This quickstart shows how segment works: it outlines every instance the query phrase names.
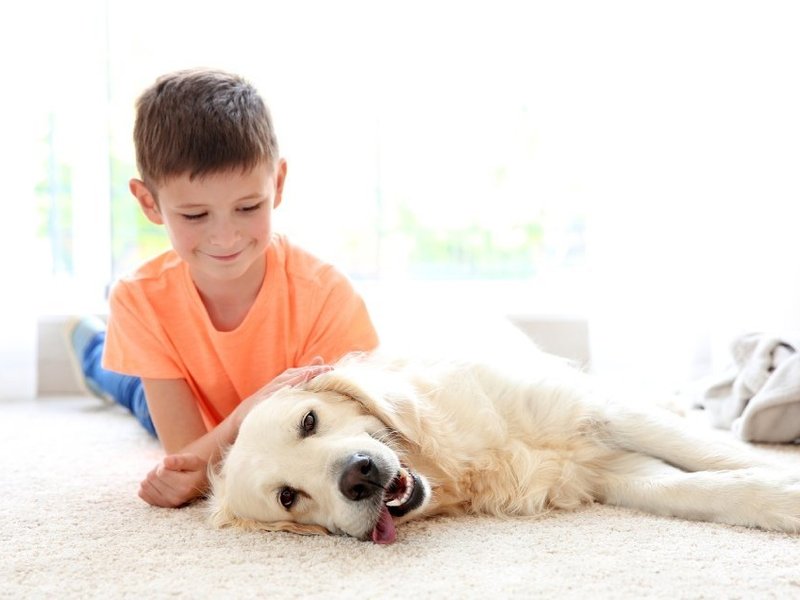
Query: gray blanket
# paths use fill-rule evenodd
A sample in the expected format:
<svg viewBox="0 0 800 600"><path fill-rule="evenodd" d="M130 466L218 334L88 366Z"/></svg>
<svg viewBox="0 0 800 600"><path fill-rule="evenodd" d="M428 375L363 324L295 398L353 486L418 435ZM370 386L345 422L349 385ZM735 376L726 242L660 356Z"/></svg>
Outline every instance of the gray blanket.
<svg viewBox="0 0 800 600"><path fill-rule="evenodd" d="M734 363L728 371L706 388L697 405L705 409L713 425L720 428L730 429L742 440L753 442L800 442L800 351L800 336L782 336L754 333L739 337L731 344Z"/></svg>

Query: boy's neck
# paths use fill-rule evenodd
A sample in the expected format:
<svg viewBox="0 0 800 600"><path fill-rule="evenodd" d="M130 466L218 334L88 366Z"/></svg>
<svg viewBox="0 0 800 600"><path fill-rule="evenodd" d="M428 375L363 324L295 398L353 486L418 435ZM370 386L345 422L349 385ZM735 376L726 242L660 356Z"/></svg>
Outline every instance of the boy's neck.
<svg viewBox="0 0 800 600"><path fill-rule="evenodd" d="M235 329L243 322L254 303L260 291L266 272L266 260L255 263L244 275L234 280L226 281L205 280L192 276L193 281L213 325L219 331L231 331Z"/></svg>

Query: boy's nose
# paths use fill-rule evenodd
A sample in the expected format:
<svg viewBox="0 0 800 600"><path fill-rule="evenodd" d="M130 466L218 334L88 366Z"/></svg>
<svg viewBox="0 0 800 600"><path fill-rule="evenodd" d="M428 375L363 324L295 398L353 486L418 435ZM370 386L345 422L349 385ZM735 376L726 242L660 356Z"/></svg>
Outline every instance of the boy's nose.
<svg viewBox="0 0 800 600"><path fill-rule="evenodd" d="M234 223L224 222L215 225L210 235L210 240L211 244L224 248L230 248L236 244L242 236Z"/></svg>

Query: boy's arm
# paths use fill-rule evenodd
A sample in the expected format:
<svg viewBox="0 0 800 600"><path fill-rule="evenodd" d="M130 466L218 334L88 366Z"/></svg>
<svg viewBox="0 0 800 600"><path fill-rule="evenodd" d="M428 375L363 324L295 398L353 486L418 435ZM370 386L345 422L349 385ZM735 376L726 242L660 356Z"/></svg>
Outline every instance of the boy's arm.
<svg viewBox="0 0 800 600"><path fill-rule="evenodd" d="M194 395L184 379L143 379L142 381L150 414L161 443L168 455L151 470L140 484L139 496L151 505L165 507L175 507L183 505L203 493L207 485L206 467L212 456L214 446L197 407ZM200 443L203 438L209 441ZM223 434L221 429L217 435Z"/></svg>
<svg viewBox="0 0 800 600"><path fill-rule="evenodd" d="M142 379L149 412L161 443L167 454L176 453L194 441L206 434L206 428L192 392L189 386L184 379Z"/></svg>
<svg viewBox="0 0 800 600"><path fill-rule="evenodd" d="M143 385L150 413L161 443L167 454L195 454L207 462L216 462L222 448L233 442L238 431L239 415L242 411L236 412L237 418L227 418L211 431L207 431L193 394L185 380L181 379L143 379Z"/></svg>

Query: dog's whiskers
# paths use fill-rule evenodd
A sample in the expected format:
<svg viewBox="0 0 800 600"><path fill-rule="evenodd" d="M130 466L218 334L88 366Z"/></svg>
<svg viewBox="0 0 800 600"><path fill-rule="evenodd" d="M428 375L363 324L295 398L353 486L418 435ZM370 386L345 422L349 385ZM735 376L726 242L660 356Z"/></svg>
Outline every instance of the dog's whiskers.
<svg viewBox="0 0 800 600"><path fill-rule="evenodd" d="M394 451L398 451L401 445L402 437L398 432L387 427L372 434L372 437L378 441L384 444Z"/></svg>

